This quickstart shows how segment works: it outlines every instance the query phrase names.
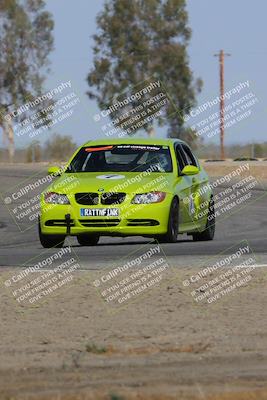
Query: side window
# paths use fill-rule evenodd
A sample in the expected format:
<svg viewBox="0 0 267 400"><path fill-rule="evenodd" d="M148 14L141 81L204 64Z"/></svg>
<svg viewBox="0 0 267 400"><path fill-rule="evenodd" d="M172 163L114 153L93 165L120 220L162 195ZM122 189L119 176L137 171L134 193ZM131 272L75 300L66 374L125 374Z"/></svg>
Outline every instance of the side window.
<svg viewBox="0 0 267 400"><path fill-rule="evenodd" d="M185 156L186 160L186 165L191 165L195 166L199 168L199 166L198 162L196 158L191 151L188 146L184 145L182 145L183 152Z"/></svg>
<svg viewBox="0 0 267 400"><path fill-rule="evenodd" d="M177 162L178 172L180 175L180 173L186 164L186 159L181 147L181 145L177 145L175 149L176 156Z"/></svg>

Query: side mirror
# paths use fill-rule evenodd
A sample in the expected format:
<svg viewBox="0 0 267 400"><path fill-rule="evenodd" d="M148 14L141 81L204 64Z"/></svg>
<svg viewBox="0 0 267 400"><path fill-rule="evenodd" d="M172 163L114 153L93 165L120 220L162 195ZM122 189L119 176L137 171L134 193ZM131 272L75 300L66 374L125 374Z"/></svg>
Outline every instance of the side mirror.
<svg viewBox="0 0 267 400"><path fill-rule="evenodd" d="M188 166L185 166L181 172L181 175L189 176L198 174L199 172L199 168L195 166L191 165L186 165Z"/></svg>
<svg viewBox="0 0 267 400"><path fill-rule="evenodd" d="M48 168L48 175L59 176L62 174L62 168L61 168L57 166L52 166Z"/></svg>

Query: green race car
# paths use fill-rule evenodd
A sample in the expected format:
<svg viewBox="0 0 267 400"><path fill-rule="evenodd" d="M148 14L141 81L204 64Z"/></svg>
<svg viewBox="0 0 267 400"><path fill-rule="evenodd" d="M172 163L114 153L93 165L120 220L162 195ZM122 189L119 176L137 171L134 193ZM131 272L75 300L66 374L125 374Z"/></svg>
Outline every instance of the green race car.
<svg viewBox="0 0 267 400"><path fill-rule="evenodd" d="M64 168L52 167L47 171L57 177L41 195L41 208L39 224L39 237L43 247L58 247L63 245L66 236L76 236L80 245L97 245L100 236L140 236L156 238L160 242L176 242L178 233L192 235L193 240L212 240L215 232L215 219L213 195L206 173L187 144L181 140L165 139L146 139L130 138L124 139L90 141L79 148Z"/></svg>

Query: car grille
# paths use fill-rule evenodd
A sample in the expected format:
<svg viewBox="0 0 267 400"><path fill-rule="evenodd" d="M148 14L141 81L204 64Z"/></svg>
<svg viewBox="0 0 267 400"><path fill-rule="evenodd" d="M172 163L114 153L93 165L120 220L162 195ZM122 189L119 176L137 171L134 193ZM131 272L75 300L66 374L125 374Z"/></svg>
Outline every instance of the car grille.
<svg viewBox="0 0 267 400"><path fill-rule="evenodd" d="M78 204L85 205L97 205L99 202L99 197L98 193L76 193L75 195L75 199Z"/></svg>
<svg viewBox="0 0 267 400"><path fill-rule="evenodd" d="M78 204L85 205L95 205L99 204L99 197L102 205L109 205L120 204L125 200L126 194L127 193L121 193L107 192L100 195L97 193L76 193L75 195L75 199Z"/></svg>
<svg viewBox="0 0 267 400"><path fill-rule="evenodd" d="M106 192L108 193L103 193L101 197L101 202L103 205L107 205L120 204L123 202L126 196L126 194L124 193L117 193L109 192L111 193Z"/></svg>
<svg viewBox="0 0 267 400"><path fill-rule="evenodd" d="M127 221L127 225L130 226L154 226L159 225L159 221L152 219L128 219Z"/></svg>
<svg viewBox="0 0 267 400"><path fill-rule="evenodd" d="M109 227L116 226L120 223L120 219L111 219L107 218L109 219L85 219L79 220L80 224L86 227Z"/></svg>
<svg viewBox="0 0 267 400"><path fill-rule="evenodd" d="M66 220L64 219L56 219L54 220L47 220L45 223L46 226L67 226ZM75 225L73 220L71 218L70 222L70 226L74 226Z"/></svg>

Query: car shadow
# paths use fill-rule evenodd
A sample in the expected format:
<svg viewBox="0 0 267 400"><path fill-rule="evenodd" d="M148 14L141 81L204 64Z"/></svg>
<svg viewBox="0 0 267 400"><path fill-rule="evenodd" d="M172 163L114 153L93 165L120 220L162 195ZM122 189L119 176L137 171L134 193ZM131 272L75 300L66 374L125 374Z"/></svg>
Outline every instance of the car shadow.
<svg viewBox="0 0 267 400"><path fill-rule="evenodd" d="M138 241L132 242L134 241L121 242L99 243L94 246L82 246L78 244L74 244L70 246L76 248L83 247L97 247L116 246L143 245L150 244L148 243L155 244L159 242L153 240L149 240L147 241ZM192 239L180 239L175 243L159 243L160 245L164 245L168 244L168 245L172 244L173 245L181 243L192 243Z"/></svg>

